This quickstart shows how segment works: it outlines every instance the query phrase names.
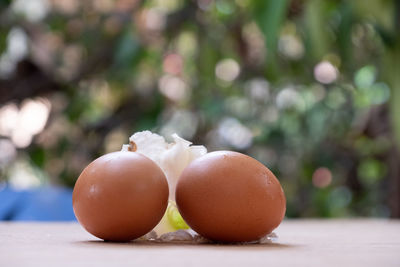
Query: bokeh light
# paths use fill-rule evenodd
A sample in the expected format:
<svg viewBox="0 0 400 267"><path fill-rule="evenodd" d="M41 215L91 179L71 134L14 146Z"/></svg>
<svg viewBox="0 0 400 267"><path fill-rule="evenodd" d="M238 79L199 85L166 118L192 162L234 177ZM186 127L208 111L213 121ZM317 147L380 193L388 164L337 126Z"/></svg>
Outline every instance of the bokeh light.
<svg viewBox="0 0 400 267"><path fill-rule="evenodd" d="M43 99L29 99L23 102L20 109L14 104L10 104L5 106L0 109L0 134L10 137L15 146L22 148L30 145L33 136L41 132L44 128L46 124L50 111L51 104L47 99L41 98Z"/></svg>
<svg viewBox="0 0 400 267"><path fill-rule="evenodd" d="M41 20L46 16L50 9L49 1L47 0L15 0L12 4L12 8L15 13L20 14L24 16L30 21L35 22ZM59 1L62 2L64 1Z"/></svg>
<svg viewBox="0 0 400 267"><path fill-rule="evenodd" d="M298 38L298 37L291 35L282 35L279 40L278 47L280 52L284 55L290 59L297 60L301 58L304 54L304 49L303 44Z"/></svg>
<svg viewBox="0 0 400 267"><path fill-rule="evenodd" d="M245 149L251 146L253 138L253 134L247 127L240 123L237 119L233 118L224 118L220 123L218 130L218 134L220 141L223 145L227 145L240 150Z"/></svg>
<svg viewBox="0 0 400 267"><path fill-rule="evenodd" d="M315 66L314 71L314 76L316 80L324 84L329 84L335 81L338 77L338 73L337 69L329 62L327 61L322 61Z"/></svg>
<svg viewBox="0 0 400 267"><path fill-rule="evenodd" d="M227 82L231 82L237 78L240 72L240 67L238 63L235 60L231 59L224 59L217 63L217 64L215 68L215 75L220 79Z"/></svg>
<svg viewBox="0 0 400 267"><path fill-rule="evenodd" d="M6 52L1 55L0 60L0 77L2 76L6 77L11 74L14 70L18 61L19 61L27 55L28 51L28 38L26 34L22 29L18 27L13 27L10 31L7 37L7 48Z"/></svg>
<svg viewBox="0 0 400 267"><path fill-rule="evenodd" d="M312 182L315 187L322 188L326 187L330 185L332 181L332 175L331 171L327 168L323 167L319 167L321 168L316 169L313 174L312 177Z"/></svg>
<svg viewBox="0 0 400 267"><path fill-rule="evenodd" d="M177 54L169 54L164 57L163 66L164 71L170 74L175 75L176 75L182 72L183 66L183 61L181 56Z"/></svg>
<svg viewBox="0 0 400 267"><path fill-rule="evenodd" d="M188 89L184 81L180 78L176 76L170 75L164 75L164 76L160 78L159 85L159 89L162 94L171 100L177 102L182 100L186 97L188 93Z"/></svg>

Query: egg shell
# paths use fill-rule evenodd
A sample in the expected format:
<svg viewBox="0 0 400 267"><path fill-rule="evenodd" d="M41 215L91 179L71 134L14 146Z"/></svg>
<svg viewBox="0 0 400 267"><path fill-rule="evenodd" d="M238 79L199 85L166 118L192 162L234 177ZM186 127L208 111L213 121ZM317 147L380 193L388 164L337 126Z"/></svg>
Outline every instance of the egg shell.
<svg viewBox="0 0 400 267"><path fill-rule="evenodd" d="M133 152L113 152L100 157L88 165L83 171L76 182L73 193L73 207L77 219L86 230L98 238L111 241L127 241L135 239L147 233L154 228L161 219L167 207L169 191L166 177L160 168L152 161L143 155Z"/></svg>
<svg viewBox="0 0 400 267"><path fill-rule="evenodd" d="M257 240L272 232L282 221L286 210L286 200L281 185L272 172L260 162L246 155L230 151L220 151L207 154L195 160L185 168L177 183L176 194L176 202L180 213L189 226L199 234L211 240L222 242L245 242Z"/></svg>

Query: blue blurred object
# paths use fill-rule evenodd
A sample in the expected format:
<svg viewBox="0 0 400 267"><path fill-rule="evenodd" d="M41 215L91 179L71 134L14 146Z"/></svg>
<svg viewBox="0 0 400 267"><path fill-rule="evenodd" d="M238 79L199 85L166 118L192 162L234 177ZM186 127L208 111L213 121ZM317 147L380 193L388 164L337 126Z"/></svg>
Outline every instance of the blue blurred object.
<svg viewBox="0 0 400 267"><path fill-rule="evenodd" d="M71 221L76 220L72 207L72 190L67 188L52 186L47 186L32 190L18 191L6 186L4 189L0 189L0 220L17 221Z"/></svg>

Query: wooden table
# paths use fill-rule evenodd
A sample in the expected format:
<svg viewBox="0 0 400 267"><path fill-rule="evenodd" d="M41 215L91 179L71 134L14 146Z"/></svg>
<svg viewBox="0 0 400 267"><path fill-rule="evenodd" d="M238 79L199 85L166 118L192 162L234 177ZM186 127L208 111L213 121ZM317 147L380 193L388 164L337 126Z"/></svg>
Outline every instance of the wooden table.
<svg viewBox="0 0 400 267"><path fill-rule="evenodd" d="M364 266L400 266L400 221L355 219L357 220L287 220L275 231L279 237L278 241L272 244L244 245L228 245L208 244L200 245L164 244L137 242L123 243L119 244L102 242L87 233L76 223L0 223L0 266L54 266L58 267L65 266L73 267L78 266L191 266Z"/></svg>

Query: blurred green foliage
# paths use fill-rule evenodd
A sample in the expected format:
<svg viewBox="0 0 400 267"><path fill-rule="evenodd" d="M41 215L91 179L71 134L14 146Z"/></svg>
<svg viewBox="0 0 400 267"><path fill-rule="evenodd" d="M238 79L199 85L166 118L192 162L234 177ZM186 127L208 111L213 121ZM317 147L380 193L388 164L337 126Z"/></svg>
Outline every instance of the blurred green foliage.
<svg viewBox="0 0 400 267"><path fill-rule="evenodd" d="M204 144L209 150L228 149L244 152L258 159L271 169L280 180L287 195L287 217L320 216L324 217L347 216L400 216L400 176L398 147L400 143L400 4L393 0L344 1L298 0L271 1L257 0L165 0L138 1L118 0L84 1L15 0L0 2L0 81L1 179L27 186L50 182L73 185L81 170L98 155L119 149L133 132L148 129L162 134L168 138L174 131L197 144ZM21 110L30 98L48 107L50 114L44 129L31 135L32 141L21 139L25 130L14 123L6 130L6 110Z"/></svg>

